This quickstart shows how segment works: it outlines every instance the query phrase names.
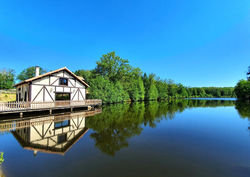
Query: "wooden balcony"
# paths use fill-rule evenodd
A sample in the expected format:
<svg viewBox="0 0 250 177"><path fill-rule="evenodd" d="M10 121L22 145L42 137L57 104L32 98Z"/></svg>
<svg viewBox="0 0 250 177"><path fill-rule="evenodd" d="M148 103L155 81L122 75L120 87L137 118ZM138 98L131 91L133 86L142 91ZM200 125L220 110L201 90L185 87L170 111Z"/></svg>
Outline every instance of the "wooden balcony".
<svg viewBox="0 0 250 177"><path fill-rule="evenodd" d="M45 102L0 102L0 115L1 113L16 112L22 112L29 111L42 110L61 109L73 108L78 107L86 107L90 106L93 107L98 106L102 104L102 100L96 99L86 99L88 100L78 101L63 101Z"/></svg>

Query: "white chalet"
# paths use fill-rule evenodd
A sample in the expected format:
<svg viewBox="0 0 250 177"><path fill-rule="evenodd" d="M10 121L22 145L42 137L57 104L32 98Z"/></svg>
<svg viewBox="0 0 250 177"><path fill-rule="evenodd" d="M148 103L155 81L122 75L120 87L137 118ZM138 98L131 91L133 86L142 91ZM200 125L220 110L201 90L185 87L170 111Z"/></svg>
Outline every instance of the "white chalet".
<svg viewBox="0 0 250 177"><path fill-rule="evenodd" d="M16 89L16 101L33 102L51 102L63 100L74 101L81 101L86 99L86 88L90 86L85 82L83 78L75 75L75 74L65 67L60 69L43 74L39 76L39 67L36 67L36 76L32 78L23 81L15 85Z"/></svg>

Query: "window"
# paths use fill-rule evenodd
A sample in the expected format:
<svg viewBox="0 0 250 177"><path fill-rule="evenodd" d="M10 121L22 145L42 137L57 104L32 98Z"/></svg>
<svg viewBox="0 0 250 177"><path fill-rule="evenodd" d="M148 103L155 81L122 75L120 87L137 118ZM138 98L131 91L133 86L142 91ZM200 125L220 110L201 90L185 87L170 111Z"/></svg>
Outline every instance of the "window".
<svg viewBox="0 0 250 177"><path fill-rule="evenodd" d="M67 141L67 134L60 134L62 135L58 135L57 140L58 144L62 143Z"/></svg>
<svg viewBox="0 0 250 177"><path fill-rule="evenodd" d="M55 93L55 100L58 101L66 100L70 100L70 93Z"/></svg>
<svg viewBox="0 0 250 177"><path fill-rule="evenodd" d="M62 85L66 85L67 87L68 83L68 79L66 78L60 78L59 80L59 84Z"/></svg>
<svg viewBox="0 0 250 177"><path fill-rule="evenodd" d="M27 99L27 92L25 91L24 100L26 103Z"/></svg>
<svg viewBox="0 0 250 177"><path fill-rule="evenodd" d="M56 122L54 125L55 129L65 127L70 125L70 121L68 120L63 120L65 121Z"/></svg>

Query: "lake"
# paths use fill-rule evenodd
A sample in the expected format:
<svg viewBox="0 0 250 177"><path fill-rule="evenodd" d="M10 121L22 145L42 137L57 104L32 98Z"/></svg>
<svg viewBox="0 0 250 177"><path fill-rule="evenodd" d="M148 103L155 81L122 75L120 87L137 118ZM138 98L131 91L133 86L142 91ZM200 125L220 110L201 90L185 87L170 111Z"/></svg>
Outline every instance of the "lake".
<svg viewBox="0 0 250 177"><path fill-rule="evenodd" d="M91 176L127 177L131 176L155 177L159 176L170 177L250 177L250 104L225 99L209 100L191 99L193 100L179 100L168 102L153 102L107 105L99 109L88 112L78 112L36 117L32 117L28 119L11 121L0 121L0 152L4 152L4 161L1 166L2 176L19 177L36 177L44 176L48 177Z"/></svg>

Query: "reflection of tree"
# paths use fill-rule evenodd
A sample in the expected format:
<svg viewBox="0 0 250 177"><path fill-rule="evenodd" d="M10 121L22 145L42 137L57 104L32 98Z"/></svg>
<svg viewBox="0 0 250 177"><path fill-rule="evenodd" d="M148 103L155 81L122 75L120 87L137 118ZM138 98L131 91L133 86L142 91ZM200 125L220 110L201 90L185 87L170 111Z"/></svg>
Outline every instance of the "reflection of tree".
<svg viewBox="0 0 250 177"><path fill-rule="evenodd" d="M248 101L241 101L237 100L236 103L236 108L239 114L242 118L248 118L249 124L248 130L250 131L250 102Z"/></svg>
<svg viewBox="0 0 250 177"><path fill-rule="evenodd" d="M103 108L104 114L98 115L94 117L87 119L87 126L95 131L95 132L90 135L95 141L97 146L101 151L106 153L110 155L115 155L115 152L120 150L121 148L129 146L128 145L127 139L133 136L141 134L142 129L140 126L140 122L143 118L142 116L143 110L135 105L131 106L127 104L120 104L108 106Z"/></svg>
<svg viewBox="0 0 250 177"><path fill-rule="evenodd" d="M236 108L238 111L239 115L243 118L249 118L250 121L250 102L238 101L236 103Z"/></svg>
<svg viewBox="0 0 250 177"><path fill-rule="evenodd" d="M119 104L104 106L102 110L102 114L97 115L93 117L86 119L86 126L94 131L94 132L89 136L95 140L95 145L103 152L109 155L114 156L116 152L125 147L129 147L128 139L136 135L140 135L143 129L143 125L152 127L152 128L156 127L157 123L164 119L173 119L176 113L184 111L186 108L195 107L207 107L226 106L230 106L234 105L234 101L225 101L219 100L213 101L209 100L173 100L175 101L163 102L138 102L130 104Z"/></svg>
<svg viewBox="0 0 250 177"><path fill-rule="evenodd" d="M5 153L1 152L0 153L0 166L4 161L4 159L3 154Z"/></svg>

